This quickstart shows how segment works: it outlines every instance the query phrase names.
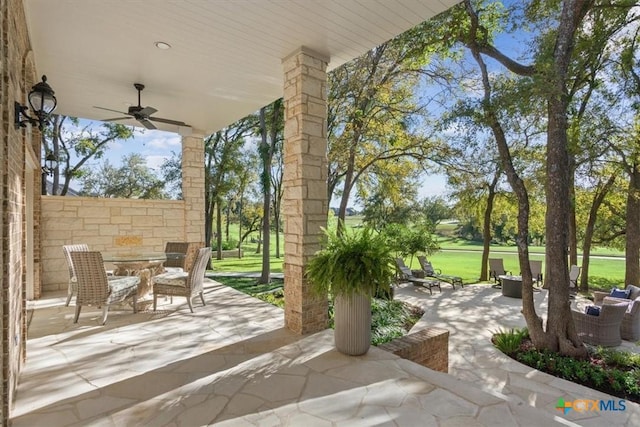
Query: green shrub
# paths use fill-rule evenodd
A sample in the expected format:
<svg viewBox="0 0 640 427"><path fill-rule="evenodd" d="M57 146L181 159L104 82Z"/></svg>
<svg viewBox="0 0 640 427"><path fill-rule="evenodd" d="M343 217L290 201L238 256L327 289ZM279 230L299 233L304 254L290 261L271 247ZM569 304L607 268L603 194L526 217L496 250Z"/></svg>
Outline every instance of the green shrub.
<svg viewBox="0 0 640 427"><path fill-rule="evenodd" d="M496 348L508 355L514 354L519 348L524 338L528 337L528 332L527 328L517 329L519 328L514 328L507 330L500 329L493 333L492 342Z"/></svg>
<svg viewBox="0 0 640 427"><path fill-rule="evenodd" d="M222 250L230 250L237 249L238 247L238 240L234 239L228 239L230 240L222 241Z"/></svg>
<svg viewBox="0 0 640 427"><path fill-rule="evenodd" d="M583 384L604 392L617 395L636 402L640 399L640 372L635 366L635 355L610 349L597 348L593 353L593 357L599 358L604 355L600 360L606 363L595 364L588 360L578 360L549 351L528 350L515 353L515 359L522 363L535 368L541 371L550 373L561 378ZM611 366L606 366L610 363L604 360L614 361ZM618 367L612 367L614 362Z"/></svg>

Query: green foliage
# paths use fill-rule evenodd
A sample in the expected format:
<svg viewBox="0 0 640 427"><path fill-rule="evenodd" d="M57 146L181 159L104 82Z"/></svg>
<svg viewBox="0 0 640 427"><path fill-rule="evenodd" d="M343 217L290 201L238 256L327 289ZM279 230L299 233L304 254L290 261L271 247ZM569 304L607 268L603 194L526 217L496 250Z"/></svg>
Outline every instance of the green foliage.
<svg viewBox="0 0 640 427"><path fill-rule="evenodd" d="M307 265L306 275L316 292L320 294L330 293L335 296L340 295L351 295L355 293L372 297L379 288L386 289L392 281L395 271L393 257L385 239L368 228L360 230L346 230L341 233L325 231L327 239L325 247L314 255Z"/></svg>
<svg viewBox="0 0 640 427"><path fill-rule="evenodd" d="M222 241L222 250L230 250L237 249L238 247L238 240L231 238L227 240ZM214 251L217 250L217 245L215 245L215 242L212 242L212 248Z"/></svg>
<svg viewBox="0 0 640 427"><path fill-rule="evenodd" d="M563 356L551 351L532 349L509 354L517 360L538 370L614 395L637 402L640 401L640 376L638 366L640 356L614 350L598 348L590 356L588 360L575 359L571 357Z"/></svg>
<svg viewBox="0 0 640 427"><path fill-rule="evenodd" d="M412 258L419 253L430 255L439 249L438 243L434 234L435 228L431 223L427 221L409 226L398 224L390 224L382 230L381 234L386 240L389 246L398 256L402 257L411 256Z"/></svg>
<svg viewBox="0 0 640 427"><path fill-rule="evenodd" d="M99 169L89 171L79 180L82 184L81 195L100 197L112 197L146 199L163 199L168 197L164 192L164 183L152 171L146 164L146 160L140 155L135 153L122 157L122 166L115 168L107 160Z"/></svg>
<svg viewBox="0 0 640 427"><path fill-rule="evenodd" d="M528 337L528 332L527 328L503 330L501 327L499 330L493 333L492 342L494 346L504 353L510 355L514 354L519 348L524 338Z"/></svg>
<svg viewBox="0 0 640 427"><path fill-rule="evenodd" d="M631 367L640 369L640 354L632 353L624 351L620 351L609 348L605 348L599 346L594 350L594 354L602 359L607 365L611 365L625 367Z"/></svg>
<svg viewBox="0 0 640 427"><path fill-rule="evenodd" d="M422 311L414 309L400 301L372 299L372 344L377 346L407 334L411 327L419 320L423 313Z"/></svg>

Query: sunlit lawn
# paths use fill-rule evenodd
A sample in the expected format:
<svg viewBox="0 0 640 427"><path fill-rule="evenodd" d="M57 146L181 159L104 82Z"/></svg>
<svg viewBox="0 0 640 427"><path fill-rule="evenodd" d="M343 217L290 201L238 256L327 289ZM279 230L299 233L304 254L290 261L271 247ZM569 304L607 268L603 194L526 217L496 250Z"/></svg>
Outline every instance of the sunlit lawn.
<svg viewBox="0 0 640 427"><path fill-rule="evenodd" d="M463 240L445 239L440 238L440 245L442 250L428 257L436 269L440 269L443 274L457 275L463 278L464 283L477 283L479 279L482 249L482 244ZM614 286L624 287L624 260L620 252L607 249L597 249L593 255L606 258L592 257L590 261L589 282L591 288L609 289ZM262 253L256 253L257 243L252 243L249 237L242 246L244 253L243 259L231 258L216 261L214 252L213 266L215 272L259 272L262 268ZM517 248L509 246L492 246L490 258L503 258L506 269L516 275L520 273L517 256ZM280 240L281 252L281 258L275 258L275 236L272 232L271 239L271 251L270 268L272 273L281 273L284 255L283 245L284 239L282 235ZM544 247L536 247L532 246L530 258L534 260L544 260ZM353 226L361 223L361 217L350 217L347 222L347 226ZM237 235L237 228L231 225L231 236ZM419 268L418 262L416 258L411 263L412 268ZM408 265L412 260L408 257L405 261ZM258 233L253 236L257 240Z"/></svg>

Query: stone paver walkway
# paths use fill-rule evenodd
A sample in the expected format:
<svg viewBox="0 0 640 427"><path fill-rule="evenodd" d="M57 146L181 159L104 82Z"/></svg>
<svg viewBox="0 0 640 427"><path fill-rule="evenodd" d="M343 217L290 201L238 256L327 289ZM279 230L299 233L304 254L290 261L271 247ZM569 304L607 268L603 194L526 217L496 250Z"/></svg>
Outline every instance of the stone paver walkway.
<svg viewBox="0 0 640 427"><path fill-rule="evenodd" d="M157 312L132 313L130 309L111 311L106 327L97 325L101 310L83 309L78 325L72 323L74 307L64 307L64 294L35 302L27 346L27 361L21 376L11 420L13 426L197 426L201 425L308 426L474 426L639 425L637 404L623 414L590 414L577 418L561 416L554 408L556 398L605 398L600 394L531 370L497 353L488 343L489 330L517 322L517 308L488 287L470 286L429 296L410 286L398 290L398 297L422 305L428 312L416 328L432 325L451 329L450 363L452 375L435 372L375 348L363 357L348 357L334 351L332 330L300 337L283 328L283 311L212 281L207 281L205 291L206 307L195 304L195 314L190 313L183 298L163 301Z"/></svg>
<svg viewBox="0 0 640 427"><path fill-rule="evenodd" d="M493 347L490 341L491 334L501 328L522 327L526 325L521 312L521 300L502 296L501 291L486 285L473 285L452 290L451 286L442 284L443 292L429 295L428 291L408 285L397 290L396 297L421 307L426 311L423 317L414 327L414 331L430 326L445 328L450 331L449 344L449 373L457 378L471 382L483 390L498 393L519 404L532 406L549 415L572 421L582 426L640 426L640 405L626 401L626 411L587 411L580 413L572 410L565 416L555 408L560 397L567 401L582 399L599 400L609 400L613 397L530 368L511 359ZM533 294L538 314L546 318L548 291L542 290ZM637 351L639 347L625 341L622 350ZM588 301L578 299L573 305L582 308Z"/></svg>

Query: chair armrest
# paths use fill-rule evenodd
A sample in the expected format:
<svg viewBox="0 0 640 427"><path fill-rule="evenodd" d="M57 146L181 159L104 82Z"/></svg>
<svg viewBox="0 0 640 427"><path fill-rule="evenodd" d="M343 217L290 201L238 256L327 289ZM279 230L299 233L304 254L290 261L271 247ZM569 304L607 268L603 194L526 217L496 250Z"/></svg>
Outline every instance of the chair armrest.
<svg viewBox="0 0 640 427"><path fill-rule="evenodd" d="M437 274L442 274L442 273L441 269L434 269L434 272Z"/></svg>
<svg viewBox="0 0 640 427"><path fill-rule="evenodd" d="M612 297L607 295L603 298L602 303L607 305L623 303L627 303L628 304L632 302L632 300L622 298Z"/></svg>
<svg viewBox="0 0 640 427"><path fill-rule="evenodd" d="M603 302L604 298L610 295L609 293L605 292L598 291L594 291L593 294L594 300L594 304L599 306L603 304Z"/></svg>

